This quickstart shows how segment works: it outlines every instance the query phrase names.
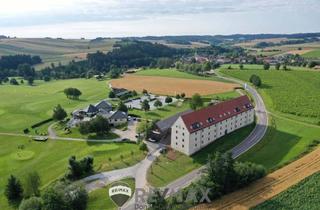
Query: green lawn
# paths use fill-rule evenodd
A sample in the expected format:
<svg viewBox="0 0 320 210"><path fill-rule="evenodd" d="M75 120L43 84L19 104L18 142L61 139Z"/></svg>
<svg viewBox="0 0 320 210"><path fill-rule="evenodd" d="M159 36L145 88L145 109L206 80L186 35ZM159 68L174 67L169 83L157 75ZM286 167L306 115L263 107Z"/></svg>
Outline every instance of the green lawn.
<svg viewBox="0 0 320 210"><path fill-rule="evenodd" d="M320 49L316 49L318 50L314 50L306 53L302 55L304 58L320 58Z"/></svg>
<svg viewBox="0 0 320 210"><path fill-rule="evenodd" d="M100 139L110 140L115 139L120 137L120 136L114 133L110 132L106 135L101 136L97 136L97 135L93 133L84 135L79 132L79 128L78 127L72 128L71 127L70 132L67 132L63 129L65 128L65 124L63 123L56 123L53 127L53 128L56 132L57 136L62 137L72 138L91 139L97 139L102 140Z"/></svg>
<svg viewBox="0 0 320 210"><path fill-rule="evenodd" d="M91 103L95 103L103 99L107 98L109 90L107 87L106 81L98 81L94 79L73 79L71 80L65 80L53 81L46 83L42 81L36 81L35 86L21 85L17 86L9 85L0 85L0 93L1 97L0 104L0 132L6 131L15 132L22 132L23 129L32 127L30 126L51 117L53 107L59 104L70 114L75 108L83 108ZM64 95L63 90L69 87L77 88L82 92L82 96L80 96L80 100L70 100ZM45 128L41 128L42 130L46 130Z"/></svg>
<svg viewBox="0 0 320 210"><path fill-rule="evenodd" d="M295 70L289 71L279 71L273 70L269 71L261 70L222 70L223 73L232 77L238 78L244 81L248 81L251 75L254 74L258 75L262 81L262 85L259 91L263 97L269 111L284 115L293 119L307 122L315 124L320 124L320 108L319 104L320 98L320 73L312 71L299 71Z"/></svg>
<svg viewBox="0 0 320 210"><path fill-rule="evenodd" d="M105 187L94 191L89 194L89 200L87 210L114 210L118 209L117 207L109 197L108 192L111 185L111 184ZM129 185L133 193L135 190L135 180L130 178L131 179L126 179L119 181L122 182L123 182Z"/></svg>
<svg viewBox="0 0 320 210"><path fill-rule="evenodd" d="M151 167L148 172L148 181L152 186L159 187L164 186L193 170L202 166L206 163L207 158L209 154L213 154L218 151L225 152L231 149L237 145L249 135L253 129L255 125L250 125L219 139L197 153L190 157L182 154L183 153L176 152L176 158L174 161L170 159L165 155L161 155L157 161Z"/></svg>
<svg viewBox="0 0 320 210"><path fill-rule="evenodd" d="M94 158L94 167L96 171L105 171L127 167L135 164L144 158L145 155L140 151L138 146L134 144L118 143L110 143L106 144L100 143L73 142L67 141L58 141L50 140L46 142L35 142L28 138L18 137L0 136L0 203L1 210L11 209L8 205L3 193L4 191L4 187L10 174L12 174L23 180L25 174L33 170L38 172L41 178L42 188L51 182L62 176L66 173L68 165L68 158L75 154L77 158L81 158L87 155L92 155ZM25 146L23 150L17 148L22 146L21 145ZM124 158L121 160L121 154ZM133 156L131 153L133 150Z"/></svg>
<svg viewBox="0 0 320 210"><path fill-rule="evenodd" d="M173 115L190 109L189 101L185 100L184 102L178 102L174 104L171 104L167 106L160 108L159 109L146 112L139 110L134 109L130 110L129 111L130 114L134 114L139 116L145 119L162 119L167 118ZM240 96L238 92L232 91L233 92L228 92L220 94L211 95L205 96L202 97L204 101L205 104L208 104L213 98L221 100L226 100L238 97Z"/></svg>
<svg viewBox="0 0 320 210"><path fill-rule="evenodd" d="M269 171L274 170L294 160L304 153L308 151L308 145L312 143L313 140L318 140L320 136L320 127L310 126L305 125L295 121L281 118L277 117L270 117L270 125L266 135L263 140L239 158L240 161L248 161L264 165Z"/></svg>
<svg viewBox="0 0 320 210"><path fill-rule="evenodd" d="M275 197L251 209L254 210L268 210L272 209L283 210L288 210L315 209L313 210L319 209L320 204L319 200L320 190L320 173L318 172L286 190Z"/></svg>
<svg viewBox="0 0 320 210"><path fill-rule="evenodd" d="M208 77L200 76L196 75L181 71L175 70L177 69L171 68L173 69L148 69L139 71L134 75L149 76L167 77L176 78L192 79L203 80L211 80L218 81L229 82L224 80L213 76L206 76Z"/></svg>

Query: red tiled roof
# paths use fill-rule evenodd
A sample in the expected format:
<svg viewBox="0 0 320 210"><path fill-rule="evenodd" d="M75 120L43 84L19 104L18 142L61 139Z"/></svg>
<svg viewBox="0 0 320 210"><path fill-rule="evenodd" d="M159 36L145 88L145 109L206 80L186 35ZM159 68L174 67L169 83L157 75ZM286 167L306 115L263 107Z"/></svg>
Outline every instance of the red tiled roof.
<svg viewBox="0 0 320 210"><path fill-rule="evenodd" d="M190 133L192 133L210 126L227 119L254 108L248 97L249 96L243 96L227 101L216 104L193 112L182 115L181 117L187 128Z"/></svg>

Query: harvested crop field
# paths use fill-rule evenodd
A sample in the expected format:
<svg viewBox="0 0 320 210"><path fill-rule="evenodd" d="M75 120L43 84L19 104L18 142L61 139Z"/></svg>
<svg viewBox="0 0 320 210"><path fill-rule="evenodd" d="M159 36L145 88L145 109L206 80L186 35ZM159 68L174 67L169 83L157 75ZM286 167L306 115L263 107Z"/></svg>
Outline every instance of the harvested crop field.
<svg viewBox="0 0 320 210"><path fill-rule="evenodd" d="M193 209L233 209L237 210L248 209L257 205L273 197L283 191L296 184L305 178L319 171L320 171L320 147L314 151L292 163L270 174L247 187L225 196L211 204L197 206Z"/></svg>
<svg viewBox="0 0 320 210"><path fill-rule="evenodd" d="M189 97L198 92L201 95L207 95L216 94L233 91L235 87L240 87L236 84L205 80L197 80L191 79L171 78L161 77L147 76L143 76L127 75L122 78L109 81L113 88L124 88L130 90L135 90L141 92L144 88L149 92L154 94L171 95L173 96L177 94L184 93Z"/></svg>

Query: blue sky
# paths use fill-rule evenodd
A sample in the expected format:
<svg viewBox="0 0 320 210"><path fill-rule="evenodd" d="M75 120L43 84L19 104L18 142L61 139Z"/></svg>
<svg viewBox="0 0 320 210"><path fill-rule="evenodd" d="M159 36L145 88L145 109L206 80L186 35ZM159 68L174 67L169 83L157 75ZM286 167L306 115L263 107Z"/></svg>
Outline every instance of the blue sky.
<svg viewBox="0 0 320 210"><path fill-rule="evenodd" d="M320 32L320 0L197 0L82 0L0 0L0 34L22 37L44 37L49 36L54 37L77 38L81 37L92 38L100 36L112 37L117 36L174 35L190 35L194 34L207 35L245 33L286 33L309 32Z"/></svg>

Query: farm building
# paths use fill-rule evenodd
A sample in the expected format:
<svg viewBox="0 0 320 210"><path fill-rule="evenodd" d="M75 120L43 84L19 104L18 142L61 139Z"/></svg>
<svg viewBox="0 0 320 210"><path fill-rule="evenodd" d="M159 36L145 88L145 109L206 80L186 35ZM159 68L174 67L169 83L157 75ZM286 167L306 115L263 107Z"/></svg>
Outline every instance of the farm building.
<svg viewBox="0 0 320 210"><path fill-rule="evenodd" d="M174 123L171 128L171 147L176 150L181 152L187 155L191 155L200 150L219 138L238 129L253 123L255 118L254 107L247 96L243 96L214 105L189 113L181 115Z"/></svg>

